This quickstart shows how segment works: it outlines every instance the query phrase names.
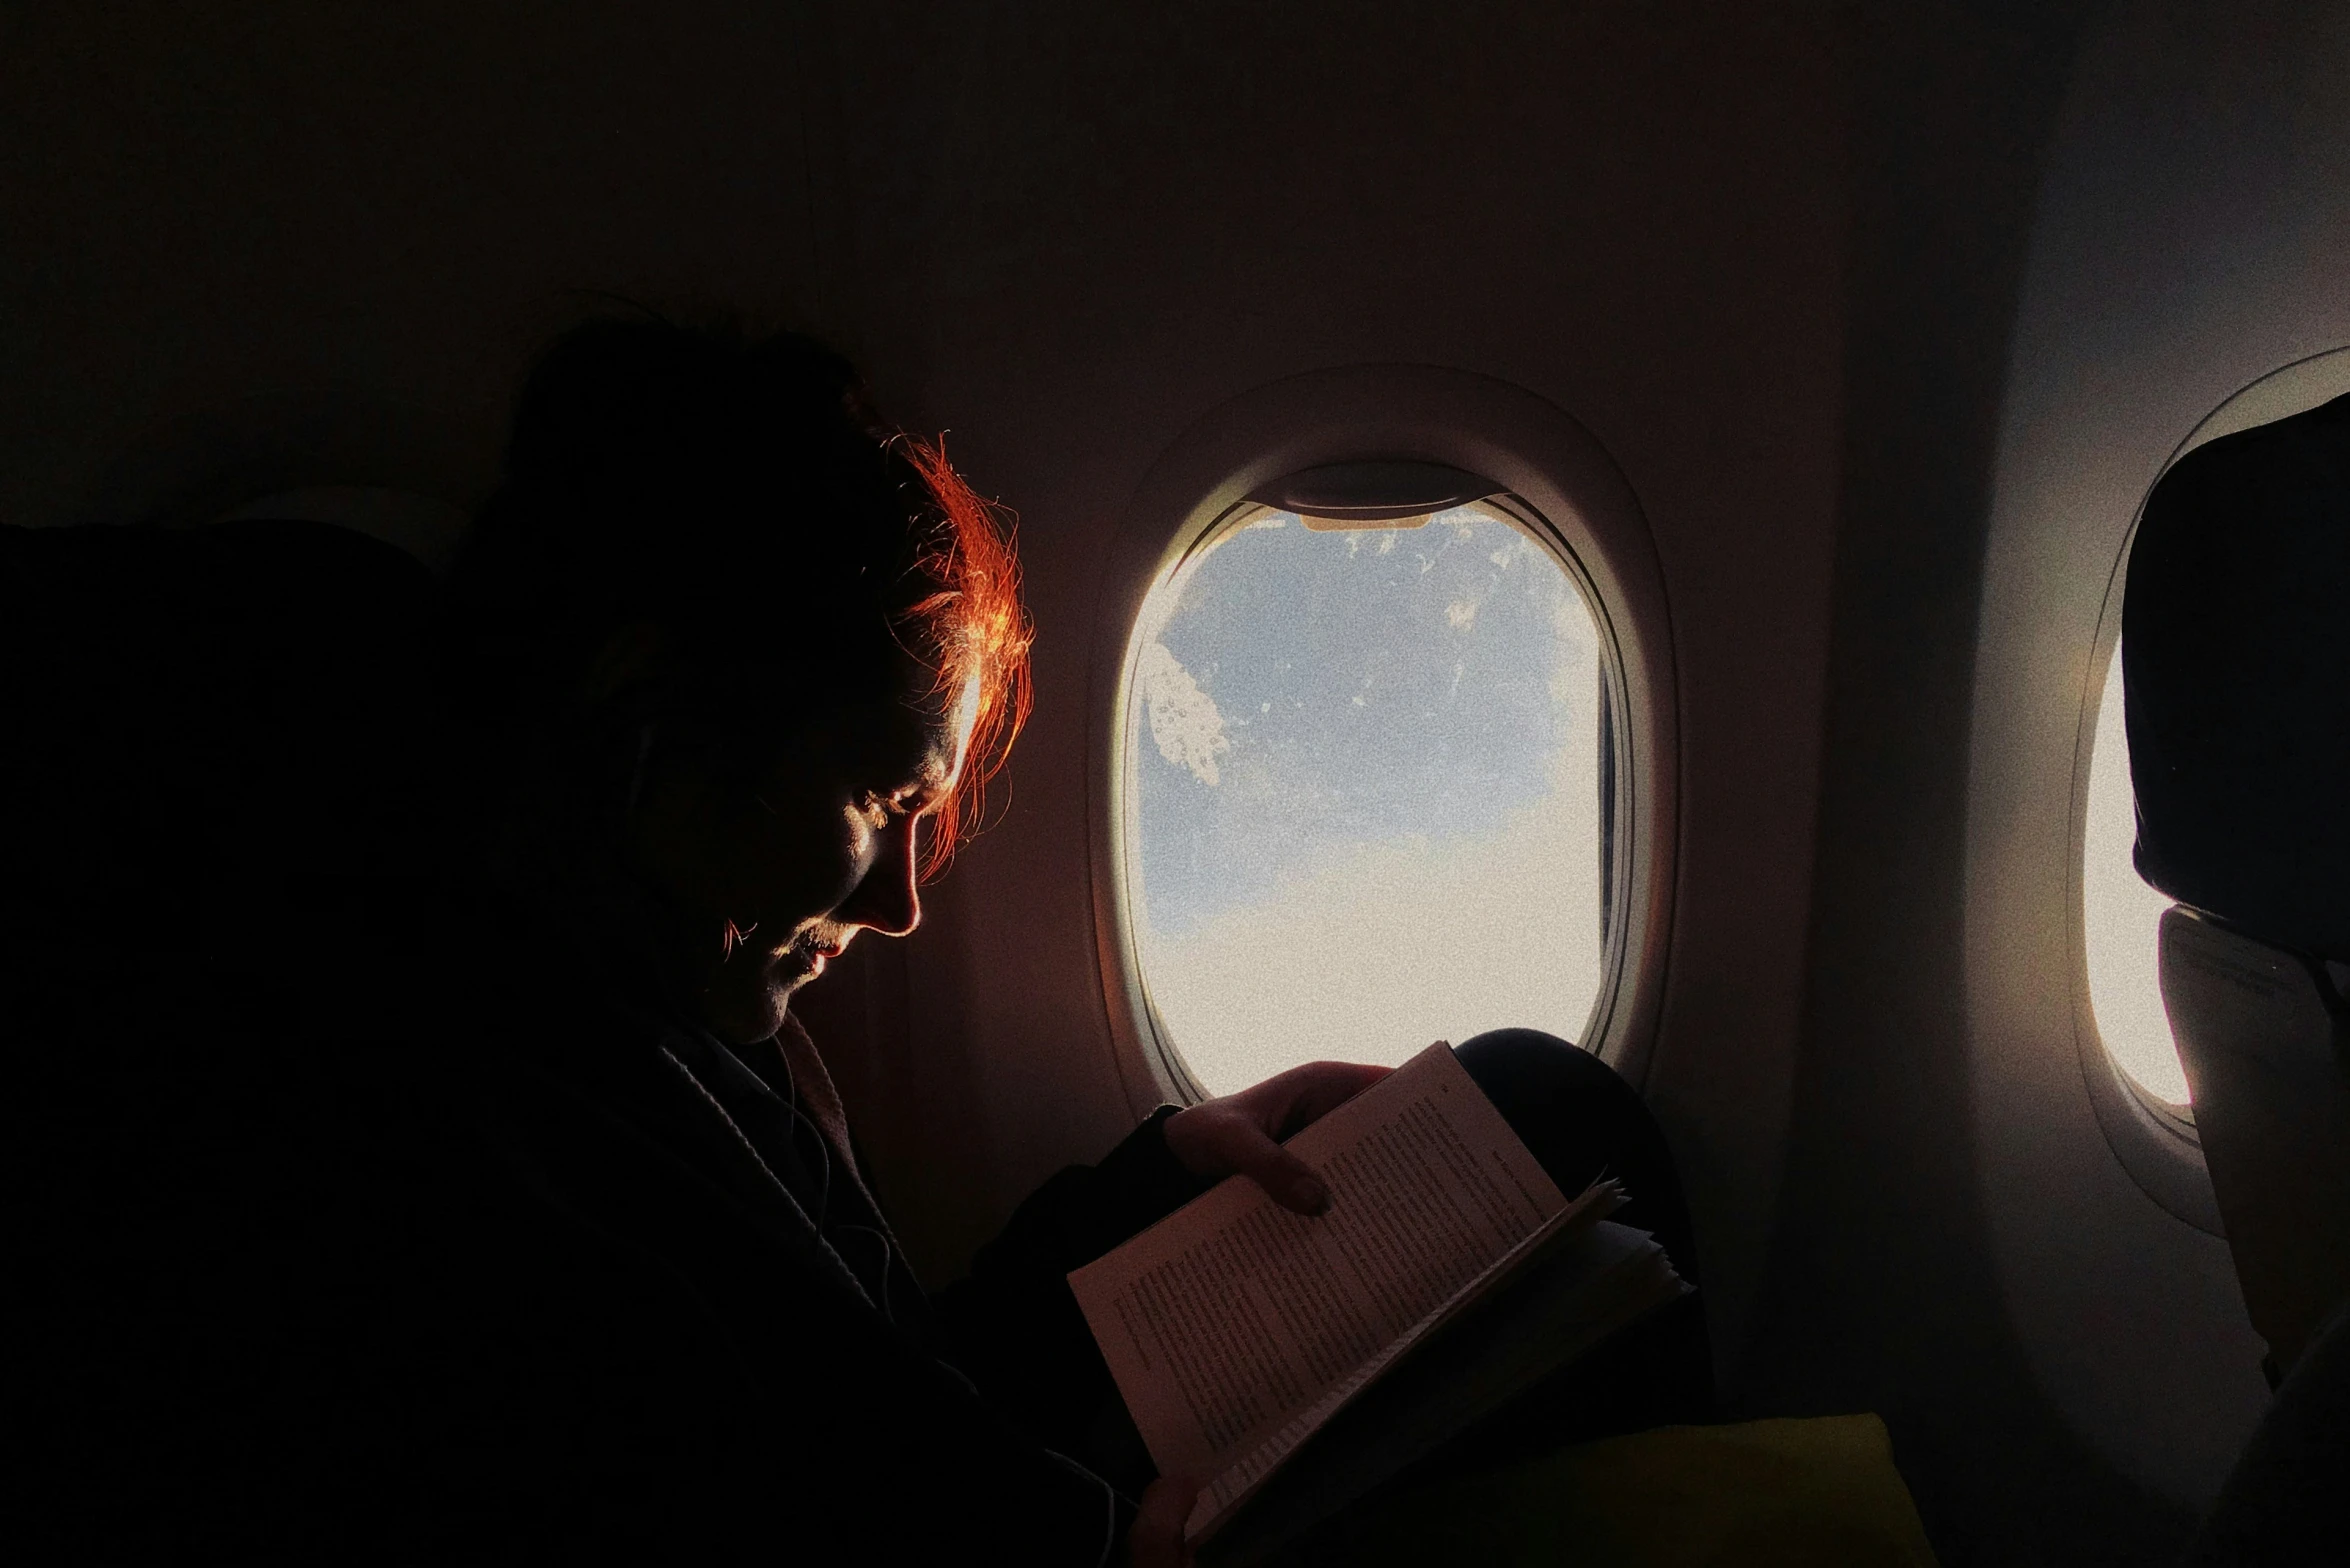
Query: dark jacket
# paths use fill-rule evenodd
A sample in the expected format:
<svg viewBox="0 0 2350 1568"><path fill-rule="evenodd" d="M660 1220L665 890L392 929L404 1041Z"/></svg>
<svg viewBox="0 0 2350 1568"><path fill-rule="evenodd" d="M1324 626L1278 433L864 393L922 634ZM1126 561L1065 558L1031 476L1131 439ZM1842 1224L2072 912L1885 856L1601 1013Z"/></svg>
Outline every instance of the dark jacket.
<svg viewBox="0 0 2350 1568"><path fill-rule="evenodd" d="M377 889L356 909L322 897L302 913L319 940L256 979L270 994L215 998L246 1026L192 1031L222 1068L200 1111L220 1133L198 1159L153 1159L82 1217L93 1232L130 1240L135 1305L71 1326L78 1342L115 1341L114 1398L64 1485L107 1479L76 1507L99 1535L330 1559L500 1560L555 1551L612 1561L750 1553L796 1561L1105 1563L1118 1555L1130 1506L1096 1469L1118 1472L1136 1445L1062 1276L1200 1190L1166 1152L1156 1116L1097 1167L1065 1171L1025 1204L960 1285L927 1299L857 1172L830 1079L801 1031L732 1051L544 961L533 943ZM69 1270L100 1297L116 1251ZM140 1237L174 1240L171 1258L141 1257ZM196 1311L154 1342L148 1318Z"/></svg>
<svg viewBox="0 0 2350 1568"><path fill-rule="evenodd" d="M1096 1168L1056 1176L936 1304L922 1298L858 1174L823 1066L797 1032L736 1054L636 1003L509 911L411 876L434 832L400 739L425 702L396 650L421 640L431 597L411 566L353 534L272 524L208 530L0 530L0 699L15 747L0 818L0 1141L4 1148L6 1363L0 1366L13 1559L86 1561L233 1555L249 1560L763 1559L1100 1563L1120 1541L1122 1505L1089 1463L1132 1490L1148 1473L1061 1276L1195 1192L1150 1123Z"/></svg>

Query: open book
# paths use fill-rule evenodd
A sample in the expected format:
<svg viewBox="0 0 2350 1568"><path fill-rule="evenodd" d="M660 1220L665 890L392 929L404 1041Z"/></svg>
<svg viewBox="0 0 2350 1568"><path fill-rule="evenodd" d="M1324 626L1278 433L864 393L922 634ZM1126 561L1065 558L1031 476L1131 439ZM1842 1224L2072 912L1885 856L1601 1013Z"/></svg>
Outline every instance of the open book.
<svg viewBox="0 0 2350 1568"><path fill-rule="evenodd" d="M1299 1450L1447 1323L1475 1307L1483 1322L1474 1344L1449 1348L1443 1373L1381 1411L1376 1429L1350 1431L1310 1483L1283 1499L1284 1534L1302 1528L1409 1464L1526 1385L1687 1288L1645 1234L1601 1222L1624 1200L1620 1187L1602 1180L1570 1202L1441 1041L1289 1141L1330 1190L1329 1212L1309 1219L1278 1207L1255 1183L1233 1177L1068 1279L1158 1470L1208 1479L1187 1531L1195 1543L1219 1531ZM1488 1303L1503 1282L1523 1275L1521 1286Z"/></svg>

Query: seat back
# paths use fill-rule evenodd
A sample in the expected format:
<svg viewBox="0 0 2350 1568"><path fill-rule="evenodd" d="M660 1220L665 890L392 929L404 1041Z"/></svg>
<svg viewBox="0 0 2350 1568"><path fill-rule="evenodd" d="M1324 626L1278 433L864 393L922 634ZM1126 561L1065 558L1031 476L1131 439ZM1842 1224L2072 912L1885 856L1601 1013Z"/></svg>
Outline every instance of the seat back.
<svg viewBox="0 0 2350 1568"><path fill-rule="evenodd" d="M2162 918L2160 964L2163 994L2192 1092L2196 1121L2251 1323L2268 1345L2275 1374L2291 1367L2334 1307L2350 1296L2350 1076L2343 1071L2341 1009L2322 966L2176 906Z"/></svg>
<svg viewBox="0 0 2350 1568"><path fill-rule="evenodd" d="M320 883L397 875L424 860L434 839L429 635L437 597L430 573L394 548L347 530L312 523L252 521L193 531L122 527L0 529L0 722L8 740L0 787L0 1110L19 1149L45 1149L81 1164L105 1143L139 1142L123 1129L141 1106L169 1120L219 1097L249 1051L253 1010L240 998L218 1014L224 985L247 994L280 986L287 939L314 925Z"/></svg>
<svg viewBox="0 0 2350 1568"><path fill-rule="evenodd" d="M2336 1043L2342 1007L2323 960L2350 959L2350 398L2208 444L2176 463L2150 496L2128 563L2121 650L2141 875L2180 903L2162 925L2162 984L2213 1186L2254 1322L2270 1344L2273 1372L2287 1368L2318 1319L2350 1288L2350 1084Z"/></svg>
<svg viewBox="0 0 2350 1568"><path fill-rule="evenodd" d="M2350 483L2350 396L2302 414L2209 443L2174 464L2150 496L2130 553L2123 611L2122 652L2132 782L2138 814L2136 868L2156 889L2285 950L2350 962Z"/></svg>
<svg viewBox="0 0 2350 1568"><path fill-rule="evenodd" d="M307 1041L292 1037L291 939L334 940L320 889L339 878L365 887L414 863L433 837L428 772L430 574L385 544L323 525L254 522L186 532L131 528L0 529L0 1042L0 1126L12 1173L0 1209L10 1248L14 1341L38 1349L10 1363L6 1398L13 1420L41 1438L17 1482L59 1538L26 1541L30 1557L91 1555L90 1538L139 1543L133 1555L175 1555L173 1533L264 1491L222 1480L284 1451L275 1422L300 1403L271 1381L292 1378L282 1286L308 1266L281 1219L300 1188Z"/></svg>
<svg viewBox="0 0 2350 1568"><path fill-rule="evenodd" d="M144 989L148 963L176 964L209 942L234 947L261 933L233 930L234 917L306 877L377 874L408 860L432 815L419 738L430 725L428 638L435 593L429 573L395 549L348 530L301 522L248 521L197 530L118 528L0 529L0 720L6 724L12 763L0 774L0 938L15 963L110 953L121 957L108 990Z"/></svg>
<svg viewBox="0 0 2350 1568"><path fill-rule="evenodd" d="M2341 1310L2350 1294L2350 1088L2344 1007L2327 962L2350 961L2350 398L2201 447L2172 468L2149 499L2129 562L2121 642L2141 875L2180 902L2161 922L2161 990L2192 1093L2194 1118L2250 1319L2269 1347L2267 1372L2281 1394L2237 1462L2189 1557L2198 1566L2342 1561L2350 1512L2350 1339Z"/></svg>

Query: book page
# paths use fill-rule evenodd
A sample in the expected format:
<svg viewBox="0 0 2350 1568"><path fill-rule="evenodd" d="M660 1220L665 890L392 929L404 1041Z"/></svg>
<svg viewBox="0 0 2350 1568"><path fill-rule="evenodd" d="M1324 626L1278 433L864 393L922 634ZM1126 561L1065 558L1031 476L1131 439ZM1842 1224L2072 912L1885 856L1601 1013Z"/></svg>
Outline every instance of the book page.
<svg viewBox="0 0 2350 1568"><path fill-rule="evenodd" d="M1536 1257L1549 1254L1566 1234L1585 1235L1593 1222L1614 1211L1623 1201L1622 1189L1614 1182L1599 1182L1467 1282L1303 1410L1295 1414L1207 1483L1187 1525L1187 1536L1196 1541L1218 1529L1296 1449L1430 1336Z"/></svg>
<svg viewBox="0 0 2350 1568"><path fill-rule="evenodd" d="M1321 1176L1332 1196L1328 1212L1310 1219L1281 1208L1250 1180L1233 1178L1071 1277L1070 1284L1159 1470L1219 1479L1220 1514L1327 1415L1526 1243L1568 1217L1569 1203L1445 1045L1438 1043L1288 1143Z"/></svg>

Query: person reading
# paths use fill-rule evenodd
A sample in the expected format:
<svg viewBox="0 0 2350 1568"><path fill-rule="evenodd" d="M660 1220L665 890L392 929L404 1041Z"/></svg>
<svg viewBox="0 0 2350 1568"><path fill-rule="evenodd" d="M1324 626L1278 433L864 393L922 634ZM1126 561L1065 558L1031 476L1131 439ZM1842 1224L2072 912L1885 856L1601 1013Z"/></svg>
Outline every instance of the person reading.
<svg viewBox="0 0 2350 1568"><path fill-rule="evenodd" d="M841 1102L790 1002L854 941L910 934L1027 714L1029 627L1008 532L934 447L880 420L845 360L809 339L627 319L585 323L551 346L521 391L503 473L445 588L445 851L401 881L358 888L290 923L280 1007L312 1029L304 1196L281 1225L286 1417L267 1502L284 1534L342 1555L503 1558L564 1543L611 1557L690 1556L755 1546L813 1560L1176 1563L1203 1477L1155 1476L1066 1278L1227 1177L1245 1177L1298 1217L1324 1207L1323 1183L1283 1142L1384 1076L1385 1068L1317 1062L1204 1104L1162 1107L1093 1167L1064 1170L1024 1204L960 1282L933 1293L913 1276L857 1164ZM1691 1275L1689 1228L1664 1143L1635 1095L1596 1059L1546 1035L1508 1030L1462 1043L1457 1058L1568 1197L1606 1171L1632 1194L1627 1212ZM1701 1413L1706 1375L1701 1321L1680 1307L1599 1357L1552 1437Z"/></svg>

